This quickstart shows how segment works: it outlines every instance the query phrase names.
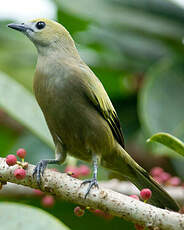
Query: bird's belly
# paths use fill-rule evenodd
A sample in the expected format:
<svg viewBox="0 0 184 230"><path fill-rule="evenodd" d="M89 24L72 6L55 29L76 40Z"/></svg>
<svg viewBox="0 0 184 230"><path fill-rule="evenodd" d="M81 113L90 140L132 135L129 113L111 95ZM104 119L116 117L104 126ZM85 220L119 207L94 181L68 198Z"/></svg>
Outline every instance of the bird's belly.
<svg viewBox="0 0 184 230"><path fill-rule="evenodd" d="M99 155L108 153L114 145L114 140L113 135L109 126L105 120L101 116L94 108L88 107L86 109L86 105L80 104L76 105L72 103L72 107L69 102L67 105L66 103L60 107L62 109L51 109L52 113L47 113L46 118L49 127L51 126L54 131L56 132L57 136L61 139L67 150L67 152L73 156L86 161L91 161L92 152ZM53 110L55 110L55 114L53 114Z"/></svg>

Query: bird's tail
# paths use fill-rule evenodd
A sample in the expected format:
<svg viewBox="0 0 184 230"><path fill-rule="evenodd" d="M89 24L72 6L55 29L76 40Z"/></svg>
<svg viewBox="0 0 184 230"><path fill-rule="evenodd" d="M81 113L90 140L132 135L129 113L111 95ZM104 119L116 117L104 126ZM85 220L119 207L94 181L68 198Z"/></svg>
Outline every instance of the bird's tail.
<svg viewBox="0 0 184 230"><path fill-rule="evenodd" d="M137 168L135 168L135 178L134 178L130 181L135 184L138 189L149 188L152 192L152 198L150 199L150 203L158 207L163 208L169 209L174 211L178 211L179 209L179 207L174 199L156 182L154 180L145 170L141 170Z"/></svg>
<svg viewBox="0 0 184 230"><path fill-rule="evenodd" d="M119 145L117 151L116 149L116 154L112 154L113 157L104 158L104 166L110 168L115 171L119 173L125 178L131 181L140 190L144 188L149 188L152 192L152 198L148 201L152 204L158 207L165 209L165 208L170 210L177 211L179 210L179 207L175 200L172 198L170 196L146 171L134 161L126 151Z"/></svg>

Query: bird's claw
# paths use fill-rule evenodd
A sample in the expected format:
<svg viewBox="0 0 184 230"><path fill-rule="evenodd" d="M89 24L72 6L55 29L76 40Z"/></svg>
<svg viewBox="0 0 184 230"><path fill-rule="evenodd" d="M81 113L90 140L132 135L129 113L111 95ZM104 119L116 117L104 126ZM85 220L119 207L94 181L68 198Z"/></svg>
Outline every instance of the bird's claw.
<svg viewBox="0 0 184 230"><path fill-rule="evenodd" d="M41 176L43 176L44 171L47 165L47 161L43 160L39 161L41 162L38 162L35 168L33 173L33 177L36 176L36 181L39 187L41 186Z"/></svg>
<svg viewBox="0 0 184 230"><path fill-rule="evenodd" d="M93 186L97 188L99 188L98 182L97 182L96 178L91 178L93 179L88 179L84 180L81 184L81 186L86 184L89 183L89 185L87 191L85 195L85 200L86 198L90 192L90 190L91 190Z"/></svg>

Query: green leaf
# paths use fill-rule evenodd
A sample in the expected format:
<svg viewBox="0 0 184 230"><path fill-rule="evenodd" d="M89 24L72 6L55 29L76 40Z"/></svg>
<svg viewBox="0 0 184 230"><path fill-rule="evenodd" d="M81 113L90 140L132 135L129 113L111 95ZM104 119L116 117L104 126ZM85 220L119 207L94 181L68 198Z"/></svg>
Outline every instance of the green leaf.
<svg viewBox="0 0 184 230"><path fill-rule="evenodd" d="M41 111L33 95L21 85L17 82L4 73L0 72L0 105L4 110L18 121L24 126L28 128L28 129L51 147L53 147L52 139L48 130L45 120Z"/></svg>
<svg viewBox="0 0 184 230"><path fill-rule="evenodd" d="M31 230L43 230L47 229L58 230L68 230L70 229L63 224L63 223L53 216L46 212L38 208L36 208L31 206L10 202L1 202L0 205L0 210L1 216L0 221L0 225L3 230L11 230L9 229L18 230L26 230L24 229Z"/></svg>
<svg viewBox="0 0 184 230"><path fill-rule="evenodd" d="M184 156L184 143L179 139L168 133L160 132L161 133L157 133L152 136L152 137L147 140L147 142L157 142L162 144L171 149L175 151L181 155Z"/></svg>
<svg viewBox="0 0 184 230"><path fill-rule="evenodd" d="M79 1L72 0L68 1L60 0L61 1L55 0L59 7L66 10L74 15L79 15L83 18L88 18L86 19L95 21L99 24L106 25L114 25L117 27L129 27L129 29L139 29L147 32L154 33L166 36L173 36L175 32L179 34L175 35L176 36L182 35L182 28L181 24L177 23L177 21L172 21L166 17L163 21L161 14L158 17L155 12L155 14L149 12L148 9L141 9L140 0L137 4L137 10L136 8L126 4L117 4L113 1L95 0L91 2L88 2L84 0L77 0ZM167 2L167 7L172 7L175 6L171 3ZM175 7L172 11L180 9L180 13L182 11L179 7ZM160 7L159 2L157 5L157 9ZM88 8L90 11L85 10ZM164 30L162 29L164 25Z"/></svg>
<svg viewBox="0 0 184 230"><path fill-rule="evenodd" d="M72 0L68 1L60 0L54 0L60 8L71 14L93 22L94 23L100 25L101 27L106 26L110 28L114 27L120 31L121 30L125 32L128 30L131 31L138 31L154 35L161 37L166 37L174 39L181 39L181 36L183 36L183 32L182 20L177 17L177 13L182 14L183 12L181 8L176 6L168 1L161 5L158 0L155 4L155 0L151 0L148 4L154 5L154 8L151 7L152 11L145 0L134 1L135 4L127 4L126 1L115 1L111 0L107 1L103 0L94 0L90 2L83 0L77 0L79 1ZM165 10L169 9L170 7L172 10L168 10L164 16L163 12L163 8ZM161 6L162 7L162 11L159 12ZM89 11L85 9L91 9ZM147 7L142 7L144 5Z"/></svg>
<svg viewBox="0 0 184 230"><path fill-rule="evenodd" d="M184 108L183 103L184 81L183 75L184 71L184 61L178 58L171 60L163 60L158 64L153 66L147 74L146 80L140 92L139 99L139 115L142 125L147 136L150 136L158 132L166 132L178 137L179 138L184 138L184 134L183 130L184 126Z"/></svg>

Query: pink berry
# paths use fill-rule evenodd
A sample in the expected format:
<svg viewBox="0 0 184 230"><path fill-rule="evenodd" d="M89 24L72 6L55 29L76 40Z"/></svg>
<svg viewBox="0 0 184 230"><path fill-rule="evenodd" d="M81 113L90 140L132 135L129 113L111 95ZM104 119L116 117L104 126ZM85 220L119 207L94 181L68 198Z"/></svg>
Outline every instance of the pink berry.
<svg viewBox="0 0 184 230"><path fill-rule="evenodd" d="M16 156L12 154L11 154L7 156L6 159L6 163L10 166L12 166L16 164L17 160Z"/></svg>
<svg viewBox="0 0 184 230"><path fill-rule="evenodd" d="M171 177L168 181L168 185L175 186L176 186L180 185L181 181L181 179L180 178L175 176L176 177Z"/></svg>
<svg viewBox="0 0 184 230"><path fill-rule="evenodd" d="M75 178L78 178L80 175L79 169L75 166L68 166L65 168L65 172Z"/></svg>
<svg viewBox="0 0 184 230"><path fill-rule="evenodd" d="M141 190L140 193L140 197L145 201L146 201L151 198L152 194L151 190L149 188L145 188Z"/></svg>
<svg viewBox="0 0 184 230"><path fill-rule="evenodd" d="M54 197L51 195L47 195L43 197L41 202L44 207L49 208L53 207L53 206L55 202Z"/></svg>
<svg viewBox="0 0 184 230"><path fill-rule="evenodd" d="M26 150L22 148L21 148L17 150L17 156L19 156L21 158L25 158L26 154Z"/></svg>
<svg viewBox="0 0 184 230"><path fill-rule="evenodd" d="M76 208L75 206L74 213L75 215L79 217L82 217L84 215L85 211L85 210L78 206Z"/></svg>
<svg viewBox="0 0 184 230"><path fill-rule="evenodd" d="M19 180L24 179L26 175L26 171L24 169L20 168L21 169L15 169L14 174L15 177Z"/></svg>
<svg viewBox="0 0 184 230"><path fill-rule="evenodd" d="M85 165L81 165L78 169L81 176L88 176L90 173L90 168Z"/></svg>
<svg viewBox="0 0 184 230"><path fill-rule="evenodd" d="M103 217L104 216L104 212L103 211L99 209L96 209L92 211L96 216L100 216Z"/></svg>
<svg viewBox="0 0 184 230"><path fill-rule="evenodd" d="M167 182L171 177L171 175L169 174L170 173L164 172L160 174L160 177L163 183Z"/></svg>
<svg viewBox="0 0 184 230"><path fill-rule="evenodd" d="M151 169L150 173L152 177L161 176L159 175L165 171L160 167L155 167Z"/></svg>
<svg viewBox="0 0 184 230"><path fill-rule="evenodd" d="M34 189L34 191L35 195L40 196L42 196L44 194L41 190L37 189Z"/></svg>
<svg viewBox="0 0 184 230"><path fill-rule="evenodd" d="M135 199L140 200L138 196L136 195L131 195L129 196Z"/></svg>

